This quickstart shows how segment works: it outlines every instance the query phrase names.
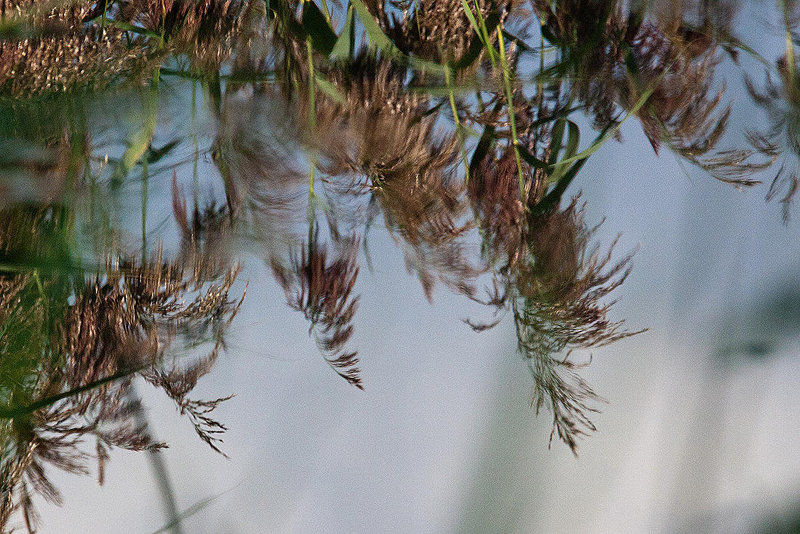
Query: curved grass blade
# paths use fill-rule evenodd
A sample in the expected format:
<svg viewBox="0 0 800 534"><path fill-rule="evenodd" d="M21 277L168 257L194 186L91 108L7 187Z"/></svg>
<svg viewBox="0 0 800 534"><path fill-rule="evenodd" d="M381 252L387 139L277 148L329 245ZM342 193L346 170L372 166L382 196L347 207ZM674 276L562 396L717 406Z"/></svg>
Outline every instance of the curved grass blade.
<svg viewBox="0 0 800 534"><path fill-rule="evenodd" d="M576 153L579 145L580 131L578 127L574 122L567 120L566 123L568 127L568 135L567 144L564 153L564 158L565 160L573 157ZM567 167L562 165L556 165L553 169L549 177L549 181L552 183L558 182L564 175L567 171Z"/></svg>
<svg viewBox="0 0 800 534"><path fill-rule="evenodd" d="M563 159L556 164L556 167L565 165L587 158L596 151L620 130L623 124L632 116L636 115L648 100L660 82L670 69L669 65L662 74L644 91L635 104L625 115L622 119L611 127L603 130L602 135L595 139L589 147L577 154Z"/></svg>
<svg viewBox="0 0 800 534"><path fill-rule="evenodd" d="M524 160L530 165L535 168L546 170L550 171L551 166L547 163L539 159L529 152L526 148L522 146L518 146L518 150L520 157Z"/></svg>
<svg viewBox="0 0 800 534"><path fill-rule="evenodd" d="M69 397L100 387L111 382L129 377L149 366L142 366L124 369L106 377L97 380L76 388L54 395L43 398L28 405L15 407L10 406L0 407L0 419L12 419L33 413L38 410L49 406Z"/></svg>
<svg viewBox="0 0 800 534"><path fill-rule="evenodd" d="M183 511L174 519L154 532L152 534L160 534L171 530L180 525L183 520L188 518L203 510L213 502L231 491L238 488L241 484L241 481L239 484L222 492L203 499L190 506Z"/></svg>
<svg viewBox="0 0 800 534"><path fill-rule="evenodd" d="M486 47L485 43L488 42L488 35L492 34L499 23L499 16L496 12L492 12L485 20L481 19L481 27L477 37L472 40L468 49L462 57L452 65L455 70L462 70L472 65L480 55L485 48L489 53L493 68L495 67L496 57L496 52L492 46Z"/></svg>
<svg viewBox="0 0 800 534"><path fill-rule="evenodd" d="M558 160L558 156L561 151L562 147L565 124L565 119L559 119L553 127L551 132L550 151L547 164L551 166L555 164Z"/></svg>

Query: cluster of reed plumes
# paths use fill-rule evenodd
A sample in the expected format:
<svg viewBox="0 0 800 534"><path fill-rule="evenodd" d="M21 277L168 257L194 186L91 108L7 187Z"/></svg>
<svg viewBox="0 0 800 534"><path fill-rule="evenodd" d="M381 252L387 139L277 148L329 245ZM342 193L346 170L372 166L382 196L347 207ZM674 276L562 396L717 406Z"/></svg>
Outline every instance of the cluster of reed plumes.
<svg viewBox="0 0 800 534"><path fill-rule="evenodd" d="M190 420L200 438L217 451L223 426L209 414L225 398L206 401L189 397L199 378L210 371L224 341L224 332L241 304L228 296L238 271L234 268L164 261L160 251L144 262L110 257L107 266L98 273L82 270L70 253L69 235L73 215L61 206L19 206L3 210L0 216L0 357L0 489L0 529L5 531L14 512L19 511L29 531L35 530L36 516L33 501L35 493L52 502L61 502L58 490L48 479L47 469L54 468L85 475L92 456L98 463L98 481L103 482L103 467L112 448L155 451L167 445L152 439L131 386L138 377L164 391ZM199 348L210 344L208 355L180 364L173 354L173 341L179 338ZM93 440L93 454L86 446Z"/></svg>
<svg viewBox="0 0 800 534"><path fill-rule="evenodd" d="M676 153L720 180L740 186L749 186L760 183L750 177L764 167L747 159L741 150L713 151L727 128L730 107L722 105L725 88L714 90L715 70L721 59L721 49L736 58L739 52L730 47L727 40L737 6L733 2L685 4L676 3L657 7L653 13L632 9L617 1L586 2L581 0L568 0L555 3L537 0L535 9L544 22L548 37L560 50L563 58L552 73L557 76L568 75L574 79L571 88L573 96L587 107L598 129L607 128L618 120L618 107L635 112L656 154L663 143Z"/></svg>
<svg viewBox="0 0 800 534"><path fill-rule="evenodd" d="M218 69L230 57L235 39L245 32L240 29L251 27L252 11L258 10L259 2L242 2L234 0L171 0L167 2L146 0L123 0L105 3L82 0L56 0L50 1L10 0L2 4L2 19L11 30L0 38L0 94L19 97L42 93L81 90L99 90L122 83L139 84L148 79L166 57L178 55L188 58L192 67L198 70ZM136 33L126 29L137 27Z"/></svg>
<svg viewBox="0 0 800 534"><path fill-rule="evenodd" d="M576 198L565 208L530 218L525 239L527 247L526 259L507 272L505 299L510 301L515 321L520 352L528 358L534 381L534 403L538 409L546 406L553 415L553 431L575 452L577 444L576 438L595 428L586 413L595 410L589 403L598 399L589 385L574 372L575 364L568 359L572 349L587 349L606 345L637 333L624 330L622 321L613 321L608 318L609 305L603 300L624 282L631 270L631 253L612 263L613 245L605 254L590 243L595 228L587 226L583 218L583 207ZM566 357L557 357L566 351Z"/></svg>
<svg viewBox="0 0 800 534"><path fill-rule="evenodd" d="M609 320L603 299L625 279L630 256L615 265L590 247L590 234L575 203L561 207L560 192L549 188L547 171L525 163L520 167L516 162L508 113L502 93L490 93L477 110L458 103L460 115L488 132L484 145L471 159L469 182L463 180L460 136L441 127L431 110L438 100L414 89L414 71L365 49L355 51L348 64L327 65L301 45L283 49L300 82L286 86L287 104L299 121L294 141L308 148L320 180L311 199L324 194L329 232L322 238L316 222L311 221L307 239L293 248L287 261L271 254L267 259L292 308L303 313L327 360L349 383L362 388L355 351L346 347L352 336L357 300L353 293L358 271L357 257L360 227L382 212L386 226L406 256L408 268L417 274L427 297L431 298L437 281L476 300L481 277L491 276L497 290L488 303L494 311L511 310L519 328L519 349L535 372L535 399L554 412L554 430L574 451L577 437L592 425L586 417L592 392L555 354L569 349L594 347L626 337L621 323ZM276 221L278 217L243 212L248 203L254 212L283 211L283 203L265 204L257 183L281 183L290 199L306 188L294 169L272 167L288 173L285 179L277 178L256 162L273 160L269 144L237 130L216 138L220 171L225 179L232 224L243 224L249 219ZM555 88L548 88L549 101L527 102L520 86L512 87L518 143L534 157L546 159L564 149L555 138L572 128L563 123L554 128L554 121L536 121L537 113L556 116L568 105ZM256 99L236 84L223 98L221 124L227 124L226 107L239 98ZM339 94L315 90L311 76L324 77ZM175 212L182 228L187 228L184 203L179 200ZM289 236L298 221L285 217L285 227L276 233ZM242 197L245 190L254 192L255 208ZM235 174L248 177L247 183L237 182ZM477 230L482 237L482 245L476 245ZM472 325L479 331L487 325Z"/></svg>
<svg viewBox="0 0 800 534"><path fill-rule="evenodd" d="M139 45L130 43L120 30L110 27L102 28L95 25L84 26L84 22L98 15L95 2L80 1L64 2L37 2L21 0L3 3L3 22L17 29L15 33L0 39L0 93L13 96L28 96L38 93L79 89L102 89L121 78L130 77L141 70L148 62L149 50Z"/></svg>
<svg viewBox="0 0 800 534"><path fill-rule="evenodd" d="M583 222L582 207L564 196L589 156L610 138L618 138L621 121L635 115L656 153L665 147L722 180L741 185L755 184L752 175L777 159L784 129L790 150L797 149L793 121L779 118L783 103L796 104L794 65L778 66L783 83L750 93L777 118L774 130L749 136L749 149L717 150L731 111L713 76L725 53L737 57L737 41L730 35L735 3L686 2L648 10L638 4L613 0L541 0L353 1L330 14L327 2L216 0L119 0L102 7L94 2L44 3L13 1L5 14L31 32L29 37L7 37L0 45L0 90L12 95L102 85L127 79L157 83L161 76L183 75L203 84L218 129L209 153L224 183L226 202L190 210L174 180L173 211L184 241L178 265L223 264L230 238L244 227L266 244L263 255L292 308L303 314L329 364L351 384L362 388L355 351L349 348L358 298L355 293L361 232L380 215L430 299L438 282L477 301L482 279L493 281L488 305L514 314L520 350L533 371L535 404L553 411L555 432L574 450L577 437L593 426L587 417L594 394L559 353L603 345L630 335L607 316L606 298L628 276L630 255L617 262L591 246L592 229ZM136 291L147 291L147 284L124 270L148 270L165 280L185 277L158 257L145 265L114 266L106 283L80 288L80 294L118 313L129 310ZM189 371L164 370L142 375L168 392L195 423L201 436L214 447L217 425L205 415L215 404L194 404L185 397L201 373L213 364L213 356ZM136 312L159 315L162 326L194 324L232 313L226 296L234 275L192 267L189 278L223 277L218 291L185 308ZM76 384L131 367L127 354L108 355L108 362L93 358ZM161 331L140 326L107 339L123 346L160 339ZM779 173L769 195L780 189L786 207L798 187L795 173ZM572 114L581 110L600 134L587 148ZM297 246L297 224L307 192L310 205L307 238ZM131 157L145 164L153 148L145 141ZM82 325L96 323L109 330L87 307ZM153 75L143 65L159 65L167 59L170 67ZM72 315L82 308L80 300L63 311ZM328 233L320 232L320 210L328 223ZM538 27L540 46L526 36ZM180 284L170 289L177 295L191 288ZM242 124L243 110L251 114L252 123ZM102 351L81 337L80 346ZM296 160L307 159L308 177Z"/></svg>
<svg viewBox="0 0 800 534"><path fill-rule="evenodd" d="M519 348L534 372L536 406L546 406L554 413L554 430L574 451L577 437L592 425L586 416L593 393L556 354L566 350L603 345L627 336L620 323L609 320L604 298L626 279L630 256L615 264L590 247L591 232L583 222L581 209L574 203L563 208L560 198L580 166L563 173L561 182L549 168L531 165L530 160L555 162L565 151L565 131L572 140L574 124L562 120L572 93L556 80L530 100L519 83L491 67L488 52L480 52L466 69L486 83L478 106L451 97L452 118L484 133L471 158L467 156L462 132L441 128L443 101L418 88L428 80L441 80L436 72L420 73L405 60L395 61L373 48L351 49L348 58L330 62L314 45L314 37L290 32L304 21L296 11L287 10L276 34L274 61L287 74L278 84L298 124L294 132L281 128L309 151L309 162L319 175L311 200L323 194L330 231L327 243L321 239L316 222L311 221L307 240L292 250L287 262L270 253L267 259L291 306L305 315L323 353L337 372L354 385L362 388L355 351L345 348L351 338L357 299L353 294L358 268L356 263L359 225L369 225L378 212L404 253L409 269L416 273L429 299L437 281L476 300L481 277L490 276L496 289L487 303L495 310L511 310L518 327ZM399 53L431 60L462 58L477 38L460 30L470 25L462 3L447 4L458 16L447 18L439 7L424 2L414 11L399 16L380 3L365 3ZM281 183L284 188L302 191L305 187L294 169L277 167L287 178L275 178L257 161L274 159L267 144L237 130L216 138L217 164L225 180L229 214L233 222L255 218L244 211L243 191L259 191L258 183ZM221 103L221 124L226 125L226 101L236 111L235 98L277 97L274 91L254 83L251 94L239 83L230 85ZM492 19L496 25L519 16L517 4L503 3ZM520 58L519 43L507 47L504 58L513 73ZM258 211L283 210L282 204L263 204L264 194L254 194ZM448 49L432 50L439 33L453 37ZM426 36L426 46L414 47L409 41L417 31ZM497 6L479 2L481 17L489 17ZM175 212L179 220L186 220L180 202ZM352 199L368 202L353 208ZM278 234L292 235L289 227ZM461 173L468 167L468 181ZM472 325L479 331L488 325ZM478 234L483 244L475 247Z"/></svg>

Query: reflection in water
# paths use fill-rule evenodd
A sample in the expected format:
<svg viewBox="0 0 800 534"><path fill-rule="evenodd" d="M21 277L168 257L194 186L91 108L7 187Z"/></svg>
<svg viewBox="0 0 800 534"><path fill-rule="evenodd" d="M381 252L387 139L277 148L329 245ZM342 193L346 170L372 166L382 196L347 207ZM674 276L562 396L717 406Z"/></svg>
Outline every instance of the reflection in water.
<svg viewBox="0 0 800 534"><path fill-rule="evenodd" d="M164 262L160 252L144 263L110 256L101 277L75 262L70 253L72 214L62 206L21 206L3 210L0 242L2 305L0 309L2 370L3 457L1 471L3 494L0 521L4 526L13 510L20 508L30 531L35 523L32 494L36 492L52 502L60 502L59 492L49 481L46 472L48 465L76 473L88 473L85 441L93 439L100 483L103 479L103 465L113 447L135 450L154 450L166 445L153 440L137 416L140 406L131 389L134 378L139 377L164 391L191 421L201 439L218 452L219 435L226 428L209 415L222 400L196 400L189 397L199 378L210 371L224 343L224 331L240 305L227 297L237 271L199 263L184 265ZM180 363L170 349L178 336L193 346L212 345L207 356Z"/></svg>
<svg viewBox="0 0 800 534"><path fill-rule="evenodd" d="M732 109L714 75L719 63L755 53L732 34L737 3L671 3L648 10L616 1L387 2L355 0L330 12L327 2L198 1L38 2L4 1L0 64L2 179L0 183L0 386L3 435L1 526L19 508L30 531L34 528L33 492L57 502L58 492L44 474L48 464L76 473L87 473L86 439L95 439L100 471L112 447L150 451L165 446L150 437L131 387L137 377L164 391L191 421L201 439L217 452L224 425L209 415L222 400L198 401L189 397L199 378L210 372L242 300L229 296L238 272L234 259L244 251L262 259L284 291L289 307L303 314L321 352L334 371L355 387L364 388L352 340L361 247L367 250L367 230L381 218L430 300L437 284L486 306L496 319L486 324L466 320L477 332L495 326L506 311L514 317L519 350L532 371L534 404L553 413L553 432L575 452L578 437L593 429L596 394L578 374L570 351L601 346L634 334L609 317L609 297L631 270L631 253L614 260L613 245L603 252L577 198L564 196L589 157L611 138L621 140L621 123L635 115L656 154L664 147L719 179L742 187L758 184L753 174L797 153L795 56L792 44L762 88L748 80L749 95L768 113L769 129L748 134L741 147L720 149ZM175 254L152 244L154 229L146 214L160 207L147 188L171 178L171 217L180 234ZM136 207L136 202L121 195L135 184L141 191L141 254L125 253L131 225L111 206ZM786 218L799 182L793 165L783 162L766 196L781 198ZM130 125L102 115L115 107L135 110ZM595 130L593 142L581 141L580 111ZM178 362L179 344L207 355ZM794 30L793 5L785 4L787 32ZM168 131L166 116L190 125ZM191 185L178 176L191 166Z"/></svg>
<svg viewBox="0 0 800 534"><path fill-rule="evenodd" d="M768 200L779 196L784 209L784 219L788 220L792 200L800 185L796 162L786 161L791 158L797 158L800 153L798 123L798 103L800 103L797 74L785 54L777 60L777 66L780 82L775 82L768 71L765 87L759 90L750 79L745 79L748 91L754 102L765 110L769 125L766 131L752 131L747 133L754 148L771 162L780 158L783 153L787 154L782 160L778 171L771 182L767 196Z"/></svg>
<svg viewBox="0 0 800 534"><path fill-rule="evenodd" d="M596 399L594 392L574 371L575 363L555 356L566 349L598 347L634 334L621 330L622 322L611 322L607 317L608 307L600 301L623 283L630 271L630 255L610 266L611 250L605 255L587 248L593 231L584 224L582 210L574 200L566 209L532 217L528 226L534 229L527 238L526 261L520 263L506 275L507 298L511 301L517 331L519 351L529 359L534 382L534 401L538 409L545 405L554 415L554 431L574 450L576 446L575 438L584 432L581 427L591 430L595 429L585 412L594 410L588 402Z"/></svg>
<svg viewBox="0 0 800 534"><path fill-rule="evenodd" d="M272 265L274 276L285 292L289 306L303 313L310 324L310 332L314 332L319 347L326 355L326 359L338 374L354 386L363 389L357 366L356 352L342 352L343 348L352 335L353 329L351 322L356 311L358 298L351 295L359 271L356 261L358 239L339 238L335 244L338 249L330 262L325 244L320 244L318 229L312 227L309 231L308 242L301 244L299 255L293 250L290 256L290 268L285 268L275 261Z"/></svg>

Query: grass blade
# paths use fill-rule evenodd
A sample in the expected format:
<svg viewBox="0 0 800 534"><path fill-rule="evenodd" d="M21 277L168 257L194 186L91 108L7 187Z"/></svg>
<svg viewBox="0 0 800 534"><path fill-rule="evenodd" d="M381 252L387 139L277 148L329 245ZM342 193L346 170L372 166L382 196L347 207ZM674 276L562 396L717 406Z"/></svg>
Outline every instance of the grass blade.
<svg viewBox="0 0 800 534"><path fill-rule="evenodd" d="M313 1L306 1L303 5L303 9L302 28L311 41L315 49L326 56L331 54L337 41L337 37L324 14L320 10Z"/></svg>
<svg viewBox="0 0 800 534"><path fill-rule="evenodd" d="M337 39L330 54L331 60L338 60L347 61L353 58L355 46L355 12L353 6L349 5L347 11L345 25Z"/></svg>

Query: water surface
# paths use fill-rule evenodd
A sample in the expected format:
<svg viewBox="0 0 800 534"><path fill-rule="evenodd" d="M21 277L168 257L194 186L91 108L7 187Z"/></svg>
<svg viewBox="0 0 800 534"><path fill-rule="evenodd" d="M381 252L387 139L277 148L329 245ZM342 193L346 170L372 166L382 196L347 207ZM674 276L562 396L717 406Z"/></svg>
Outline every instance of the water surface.
<svg viewBox="0 0 800 534"><path fill-rule="evenodd" d="M791 416L797 352L797 253L792 202L797 186L795 4L671 3L644 8L621 2L417 2L408 6L370 2L208 2L12 2L4 5L0 68L2 171L0 184L0 397L4 529L219 532L300 531L562 531L791 529L800 427Z"/></svg>

